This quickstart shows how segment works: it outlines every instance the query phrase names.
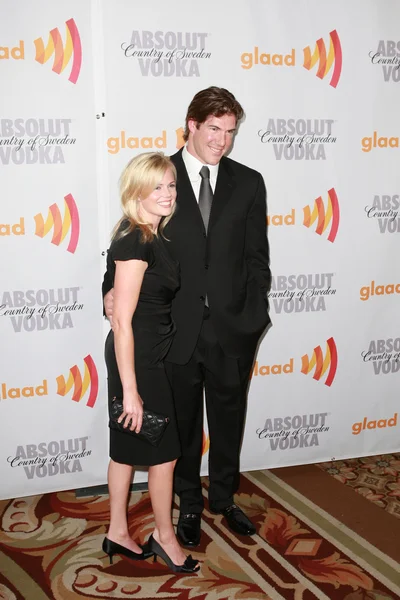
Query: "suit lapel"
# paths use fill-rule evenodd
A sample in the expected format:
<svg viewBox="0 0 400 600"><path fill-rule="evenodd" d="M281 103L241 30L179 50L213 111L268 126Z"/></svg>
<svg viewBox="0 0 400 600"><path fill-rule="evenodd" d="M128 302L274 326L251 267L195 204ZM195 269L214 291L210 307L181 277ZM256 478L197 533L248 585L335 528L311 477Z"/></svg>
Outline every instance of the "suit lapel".
<svg viewBox="0 0 400 600"><path fill-rule="evenodd" d="M217 221L230 199L234 189L235 185L233 174L227 162L222 158L219 167L217 181L211 209L208 231L209 231Z"/></svg>
<svg viewBox="0 0 400 600"><path fill-rule="evenodd" d="M189 219L196 222L197 225L203 233L205 230L203 221L193 189L182 157L182 150L170 157L177 170L177 217L179 213L186 219Z"/></svg>

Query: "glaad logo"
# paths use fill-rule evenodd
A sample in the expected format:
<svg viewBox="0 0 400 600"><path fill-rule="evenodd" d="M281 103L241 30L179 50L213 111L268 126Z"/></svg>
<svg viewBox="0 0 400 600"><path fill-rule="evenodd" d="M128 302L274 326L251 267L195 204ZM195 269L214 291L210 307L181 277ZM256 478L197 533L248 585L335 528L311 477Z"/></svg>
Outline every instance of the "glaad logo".
<svg viewBox="0 0 400 600"><path fill-rule="evenodd" d="M54 58L52 71L60 75L67 66L73 56L70 74L68 79L71 83L76 84L80 73L82 61L82 50L80 36L74 19L69 19L66 23L66 40L64 45L58 28L52 29L49 34L48 42L45 48L42 38L39 38L34 41L36 52L35 60L42 65L46 63L54 53Z"/></svg>
<svg viewBox="0 0 400 600"><path fill-rule="evenodd" d="M380 196L375 194L372 204L365 206L365 212L368 219L375 219L378 224L380 233L400 233L400 219L399 215L400 201L400 195L384 195Z"/></svg>
<svg viewBox="0 0 400 600"><path fill-rule="evenodd" d="M301 357L301 372L307 375L315 368L313 379L320 380L329 368L326 380L324 385L331 386L335 377L337 366L337 352L336 345L332 337L327 342L327 349L325 358L324 359L320 345L316 349L315 347L311 362L306 354ZM257 359L255 362L253 368L250 374L250 378L261 376L278 375L293 374L294 370L294 358L290 358L286 364L261 365Z"/></svg>
<svg viewBox="0 0 400 600"><path fill-rule="evenodd" d="M61 375L57 377L57 394L65 397L74 386L72 398L73 401L79 402L85 395L90 386L88 397L86 404L86 406L93 408L97 399L98 389L98 373L94 362L91 356L87 355L84 359L84 373L83 377L77 365L71 366L67 382L64 377Z"/></svg>
<svg viewBox="0 0 400 600"><path fill-rule="evenodd" d="M309 46L303 49L304 58L303 67L308 70L312 70L318 61L319 62L316 76L323 80L333 68L329 85L336 88L339 82L342 66L342 51L339 37L337 31L334 30L329 33L330 40L328 53L326 47L324 40L321 38L316 41L314 52L312 54ZM296 51L293 47L290 52L285 55L277 53L273 54L260 52L258 47L255 47L253 52L245 53L241 55L241 63L242 68L247 70L258 64L270 66L283 66L294 67L296 64Z"/></svg>
<svg viewBox="0 0 400 600"><path fill-rule="evenodd" d="M83 310L84 304L78 302L79 287L67 287L69 288L7 291L0 294L0 317L8 317L11 323L15 333L25 332L66 329L74 327L72 316Z"/></svg>
<svg viewBox="0 0 400 600"><path fill-rule="evenodd" d="M27 479L33 479L34 477L43 478L48 476L61 475L83 471L82 467L81 460L91 456L92 451L87 449L87 442L89 438L87 436L79 438L73 438L65 440L42 442L38 444L29 444L25 446L17 446L14 456L8 456L7 461L12 468L22 467L26 475Z"/></svg>
<svg viewBox="0 0 400 600"><path fill-rule="evenodd" d="M369 420L368 417L364 417L363 421L361 422L354 423L352 427L352 435L359 435L363 430L380 429L389 427L393 427L397 426L398 413L394 413L393 417L391 418L377 419Z"/></svg>
<svg viewBox="0 0 400 600"><path fill-rule="evenodd" d="M400 41L396 42L391 40L379 40L377 51L370 51L369 55L372 64L379 65L382 67L383 78L385 82L400 82Z"/></svg>
<svg viewBox="0 0 400 600"><path fill-rule="evenodd" d="M314 446L319 446L319 434L328 432L330 427L326 425L327 413L314 413L315 414L289 416L276 418L267 418L265 423L262 428L257 429L256 433L259 439L264 439L269 440L271 451L301 448L306 448Z"/></svg>
<svg viewBox="0 0 400 600"><path fill-rule="evenodd" d="M340 217L339 202L335 189L331 188L327 194L327 202L325 203L321 196L316 199L312 208L308 206L303 207L303 225L309 229L317 221L315 232L322 237L330 225L329 235L325 238L332 243L335 241L339 226ZM292 226L297 224L296 208L292 208L290 212L286 214L271 214L267 216L267 226Z"/></svg>
<svg viewBox="0 0 400 600"><path fill-rule="evenodd" d="M330 223L330 230L327 239L333 243L336 237L339 225L339 220L340 216L338 199L334 188L331 188L328 192L327 208L326 209L323 201L321 197L319 197L315 200L313 210L311 211L309 206L304 207L303 211L304 215L304 219L303 224L307 227L311 227L317 220L316 233L322 235Z"/></svg>
<svg viewBox="0 0 400 600"><path fill-rule="evenodd" d="M374 279L370 285L362 287L360 290L360 300L365 301L369 300L371 296L379 296L396 294L400 294L400 283L382 284L376 285Z"/></svg>
<svg viewBox="0 0 400 600"><path fill-rule="evenodd" d="M53 233L51 243L58 246L63 242L68 232L70 232L70 236L69 243L66 250L71 253L75 253L78 244L80 227L79 214L75 201L71 193L64 197L65 202L64 211L64 217L63 219L56 203L50 206L46 222L40 213L34 217L36 225L35 234L42 238L46 236L53 227Z"/></svg>
<svg viewBox="0 0 400 600"><path fill-rule="evenodd" d="M390 138L383 136L379 138L376 130L371 137L366 137L362 138L361 143L362 151L368 153L374 148L399 148L399 137L390 137Z"/></svg>
<svg viewBox="0 0 400 600"><path fill-rule="evenodd" d="M12 59L17 60L25 60L25 45L23 40L20 40L18 46L12 47L0 46L0 60L8 60Z"/></svg>
<svg viewBox="0 0 400 600"><path fill-rule="evenodd" d="M63 396L67 395L70 390L74 387L72 398L73 401L78 402L83 398L88 390L89 390L86 406L93 408L97 399L98 389L98 374L96 366L90 354L84 358L84 373L82 378L81 373L76 365L71 368L67 382L62 374L56 378L57 388L57 394ZM49 396L49 387L48 380L44 379L41 384L36 386L30 385L23 387L10 387L4 382L0 384L0 399L2 400L25 397L44 396Z"/></svg>
<svg viewBox="0 0 400 600"><path fill-rule="evenodd" d="M52 71L58 74L62 73L69 63L73 55L72 65L69 78L69 81L76 85L80 72L82 60L82 52L80 36L74 19L69 19L66 23L66 40L64 45L58 27L50 31L48 42L45 48L42 38L37 38L34 42L36 52L35 59L39 64L44 64L54 55ZM20 40L18 46L12 47L0 47L0 60L4 59L25 60L25 42Z"/></svg>
<svg viewBox="0 0 400 600"><path fill-rule="evenodd" d="M155 149L167 148L170 142L170 134L167 138L167 130L162 130L159 136L150 136L140 137L127 135L126 131L122 130L118 137L112 137L108 138L107 143L108 153L113 154L118 154L121 149L150 149L157 148ZM175 130L174 134L171 134L174 140L176 149L182 148L185 144L183 137L183 129L182 127Z"/></svg>
<svg viewBox="0 0 400 600"><path fill-rule="evenodd" d="M121 48L127 58L137 59L142 76L187 77L200 77L200 60L211 59L211 52L206 52L206 41L209 33L190 33L167 31L145 31L133 30L130 42L122 42Z"/></svg>
<svg viewBox="0 0 400 600"><path fill-rule="evenodd" d="M276 313L279 314L283 312L290 313L326 311L326 300L328 296L332 296L336 294L336 289L332 287L332 281L335 273L316 273L316 274L280 275L272 277L271 288L268 296Z"/></svg>
<svg viewBox="0 0 400 600"><path fill-rule="evenodd" d="M26 119L18 118L16 119L0 119L0 164L7 165L11 163L18 165L25 164L65 164L65 159L63 147L76 144L76 138L70 136L71 119L38 119L32 118Z"/></svg>
<svg viewBox="0 0 400 600"><path fill-rule="evenodd" d="M258 136L262 144L272 144L276 160L297 160L326 160L326 146L336 143L337 139L332 133L334 119L283 119L279 118L275 119L271 118L267 123L267 127L258 131Z"/></svg>
<svg viewBox="0 0 400 600"><path fill-rule="evenodd" d="M400 370L400 338L390 338L386 339L371 340L369 344L368 350L362 352L361 355L364 363L372 363L375 375L398 373Z"/></svg>
<svg viewBox="0 0 400 600"><path fill-rule="evenodd" d="M46 222L40 213L34 216L35 226L34 234L43 239L53 228L53 233L51 243L58 246L60 246L69 232L69 242L66 250L72 254L76 251L79 239L80 231L80 222L78 209L72 194L68 194L64 199L64 217L62 217L58 205L54 204L50 206L47 217ZM16 223L0 223L0 237L7 236L26 236L26 230L25 217L21 216Z"/></svg>
<svg viewBox="0 0 400 600"><path fill-rule="evenodd" d="M290 358L288 363L284 364L260 365L258 360L255 361L253 368L250 375L250 379L254 376L278 375L285 374L292 374L294 366L294 359Z"/></svg>
<svg viewBox="0 0 400 600"><path fill-rule="evenodd" d="M304 48L304 68L311 70L319 60L318 69L316 73L316 76L323 80L327 76L333 65L333 69L331 79L329 85L336 88L340 78L342 66L342 52L340 40L337 31L334 30L329 33L330 38L329 51L327 54L325 43L322 38L318 39L315 46L314 53L311 55L310 47Z"/></svg>
<svg viewBox="0 0 400 600"><path fill-rule="evenodd" d="M11 235L16 236L25 236L25 221L24 217L20 217L16 223L0 223L0 237L11 236Z"/></svg>
<svg viewBox="0 0 400 600"><path fill-rule="evenodd" d="M324 383L328 386L331 386L334 380L336 374L338 358L336 345L334 340L332 337L327 340L326 353L324 358L321 346L317 346L314 350L311 360L310 361L307 355L302 356L302 365L301 372L307 376L315 367L313 378L318 381L327 373L326 379Z"/></svg>
<svg viewBox="0 0 400 600"><path fill-rule="evenodd" d="M296 209L292 208L289 214L269 214L267 217L267 226L291 226L296 224Z"/></svg>
<svg viewBox="0 0 400 600"><path fill-rule="evenodd" d="M9 387L5 382L1 383L1 392L0 399L2 400L18 398L27 398L37 396L48 396L48 383L45 378L41 383L41 384L36 386L32 385L22 387Z"/></svg>

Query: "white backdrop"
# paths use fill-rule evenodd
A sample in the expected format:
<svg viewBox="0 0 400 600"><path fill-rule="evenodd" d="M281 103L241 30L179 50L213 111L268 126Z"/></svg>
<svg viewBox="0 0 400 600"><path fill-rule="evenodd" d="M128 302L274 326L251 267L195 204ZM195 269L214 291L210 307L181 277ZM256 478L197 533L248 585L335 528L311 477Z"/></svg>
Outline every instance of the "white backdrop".
<svg viewBox="0 0 400 600"><path fill-rule="evenodd" d="M249 403L242 455L242 470L299 464L400 450L398 408L400 360L399 296L400 292L399 231L400 46L397 25L400 15L399 3L374 0L339 1L322 9L317 0L284 3L274 0L240 2L233 11L231 2L204 0L195 20L191 6L181 1L138 4L127 0L70 2L67 7L43 0L33 6L26 0L16 6L0 1L0 68L7 85L1 97L0 136L1 198L0 229L2 285L0 291L2 350L0 378L0 498L93 485L105 482L108 453L103 341L107 328L101 317L100 282L110 232L119 215L117 180L128 159L140 152L157 148L171 155L180 146L186 108L195 93L211 84L227 88L234 93L247 112L230 156L262 172L267 186L273 284L270 300L273 325L261 343L250 384ZM207 467L207 437L205 433L204 473Z"/></svg>

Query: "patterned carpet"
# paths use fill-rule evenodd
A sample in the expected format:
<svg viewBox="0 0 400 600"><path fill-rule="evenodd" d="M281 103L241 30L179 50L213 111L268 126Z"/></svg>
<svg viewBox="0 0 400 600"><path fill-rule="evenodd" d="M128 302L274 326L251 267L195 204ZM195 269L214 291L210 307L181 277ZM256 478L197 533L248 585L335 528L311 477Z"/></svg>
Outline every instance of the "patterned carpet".
<svg viewBox="0 0 400 600"><path fill-rule="evenodd" d="M400 454L389 454L370 457L350 459L343 461L321 463L317 466L339 481L351 487L358 493L378 506L385 509L389 513L400 519Z"/></svg>
<svg viewBox="0 0 400 600"><path fill-rule="evenodd" d="M394 600L400 598L399 564L297 491L272 472L262 471L244 474L236 501L257 524L257 534L251 538L236 536L225 526L223 517L204 512L202 544L192 555L201 561L201 571L191 576L175 575L169 572L162 562L154 563L151 559L139 564L116 556L112 566L100 548L108 523L108 496L76 498L74 492L63 492L0 502L0 600L67 600L89 598L116 598L192 600L281 600ZM139 542L144 542L152 531L153 523L148 494L136 492L131 495L129 510L131 528ZM331 479L320 469L315 468L317 476ZM206 500L208 482L205 478L203 488ZM398 527L399 521L388 515L392 523ZM179 512L175 506L174 520ZM364 500L351 493L356 500ZM339 488L345 487L333 482Z"/></svg>

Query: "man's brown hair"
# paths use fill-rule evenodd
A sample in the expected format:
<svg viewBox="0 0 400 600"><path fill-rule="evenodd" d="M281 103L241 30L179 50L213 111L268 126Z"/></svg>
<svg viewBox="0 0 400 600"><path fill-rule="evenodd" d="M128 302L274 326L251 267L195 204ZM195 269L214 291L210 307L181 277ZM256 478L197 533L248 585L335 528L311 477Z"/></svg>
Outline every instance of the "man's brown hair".
<svg viewBox="0 0 400 600"><path fill-rule="evenodd" d="M244 111L242 107L231 92L224 88L213 86L209 87L209 88L199 91L192 100L188 108L185 123L184 140L187 142L189 135L188 121L192 119L199 124L204 123L211 114L216 117L220 117L226 114L231 114L235 116L237 124L244 116Z"/></svg>

